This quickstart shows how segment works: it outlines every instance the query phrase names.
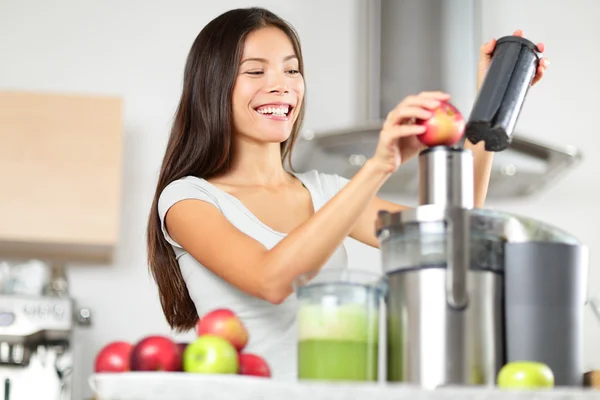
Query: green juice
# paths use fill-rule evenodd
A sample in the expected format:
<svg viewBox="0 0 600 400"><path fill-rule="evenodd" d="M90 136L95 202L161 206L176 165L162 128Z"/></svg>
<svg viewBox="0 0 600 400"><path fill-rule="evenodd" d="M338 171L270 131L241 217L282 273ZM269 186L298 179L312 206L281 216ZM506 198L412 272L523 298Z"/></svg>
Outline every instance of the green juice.
<svg viewBox="0 0 600 400"><path fill-rule="evenodd" d="M356 381L376 381L378 376L378 348L377 343L357 342L342 340L330 340L311 339L299 341L299 377L303 379L341 380Z"/></svg>
<svg viewBox="0 0 600 400"><path fill-rule="evenodd" d="M366 307L362 305L347 305L327 307L317 304L309 304L300 306L299 316L298 373L299 379L306 379L348 381L378 381L378 340L379 326L378 309Z"/></svg>

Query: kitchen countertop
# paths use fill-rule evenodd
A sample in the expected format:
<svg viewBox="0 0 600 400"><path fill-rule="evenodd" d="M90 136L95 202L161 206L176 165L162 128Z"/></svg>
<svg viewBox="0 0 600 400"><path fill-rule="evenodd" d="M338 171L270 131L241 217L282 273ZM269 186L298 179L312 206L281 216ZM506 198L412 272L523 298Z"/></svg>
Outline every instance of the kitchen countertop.
<svg viewBox="0 0 600 400"><path fill-rule="evenodd" d="M495 389L471 388L446 388L428 391L418 388L413 388L401 385L396 386L386 385L360 385L302 384L241 384L234 387L223 383L216 383L215 385L205 386L203 393L196 393L197 399L208 398L212 400L250 399L279 400L409 400L443 400L447 399L478 400L506 399L569 400L600 399L600 391L584 390L567 390L535 391L529 392L519 391L509 392Z"/></svg>
<svg viewBox="0 0 600 400"><path fill-rule="evenodd" d="M195 379L183 376L176 378L171 374L154 373L143 378L133 377L116 385L107 381L103 384L97 381L96 400L131 400L135 399L154 400L195 400L200 399L223 400L257 400L406 400L443 400L447 399L480 400L512 399L517 400L571 400L600 399L600 391L587 388L576 389L556 388L552 390L536 391L507 391L494 388L476 387L446 387L434 390L424 390L420 388L403 384L365 383L295 383L277 382L265 379Z"/></svg>

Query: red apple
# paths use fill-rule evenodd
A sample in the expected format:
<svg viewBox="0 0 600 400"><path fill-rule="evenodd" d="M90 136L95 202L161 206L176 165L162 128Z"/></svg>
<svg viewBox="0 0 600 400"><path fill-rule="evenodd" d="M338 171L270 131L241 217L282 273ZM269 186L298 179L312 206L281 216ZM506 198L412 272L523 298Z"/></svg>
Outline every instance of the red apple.
<svg viewBox="0 0 600 400"><path fill-rule="evenodd" d="M182 342L178 342L177 345L182 355L184 353L185 349L188 345L190 343Z"/></svg>
<svg viewBox="0 0 600 400"><path fill-rule="evenodd" d="M182 356L179 346L172 340L164 336L157 335L147 337L139 341L134 347L131 353L131 371L177 371L181 370Z"/></svg>
<svg viewBox="0 0 600 400"><path fill-rule="evenodd" d="M133 346L132 344L122 341L115 341L104 346L97 355L95 359L94 367L95 373L110 373L130 371L130 359Z"/></svg>
<svg viewBox="0 0 600 400"><path fill-rule="evenodd" d="M268 363L261 357L257 355L249 353L241 353L239 356L239 374L243 375L247 375L261 377L271 377L270 369Z"/></svg>
<svg viewBox="0 0 600 400"><path fill-rule="evenodd" d="M198 336L206 335L208 334L222 337L227 340L240 352L246 345L248 341L248 332L244 325L237 315L232 311L228 309L216 309L206 314L198 321L197 328Z"/></svg>
<svg viewBox="0 0 600 400"><path fill-rule="evenodd" d="M183 360L183 355L185 351L185 350L189 343L182 342L178 342L177 345L179 349L182 359ZM182 363L179 370L182 371L183 371L183 362Z"/></svg>
<svg viewBox="0 0 600 400"><path fill-rule="evenodd" d="M439 106L432 110L433 116L426 120L418 120L417 124L425 126L427 131L417 136L420 142L429 147L441 145L448 146L452 146L458 142L463 136L465 128L465 121L462 115L455 106L448 102L442 102Z"/></svg>
<svg viewBox="0 0 600 400"><path fill-rule="evenodd" d="M183 371L190 373L221 374L237 374L239 370L239 358L238 353L232 344L227 340L219 336L211 335L206 334L199 337L193 342L186 347L183 358Z"/></svg>

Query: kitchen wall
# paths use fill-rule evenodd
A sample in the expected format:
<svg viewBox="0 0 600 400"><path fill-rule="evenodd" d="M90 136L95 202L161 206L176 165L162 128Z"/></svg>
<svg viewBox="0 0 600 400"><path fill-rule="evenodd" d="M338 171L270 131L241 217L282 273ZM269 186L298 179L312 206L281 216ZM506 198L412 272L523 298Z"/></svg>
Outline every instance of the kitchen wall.
<svg viewBox="0 0 600 400"><path fill-rule="evenodd" d="M114 264L98 266L73 265L69 270L72 295L82 304L93 309L94 326L77 332L80 369L76 370L75 398L89 395L85 379L91 372L94 355L103 344L114 339L135 340L150 333L171 334L161 312L155 288L146 266L145 234L146 220L171 120L180 92L183 68L188 49L201 28L212 18L230 8L258 5L267 7L291 21L299 31L305 52L308 90L308 109L305 127L309 129L325 129L351 125L367 117L364 48L364 20L365 0L237 1L204 2L187 0L117 1L62 0L58 2L2 0L0 6L0 88L119 95L125 100L125 155L121 241ZM549 190L529 199L506 202L489 201L489 206L533 216L570 230L594 249L600 242L596 223L600 221L598 204L600 183L594 176L600 168L597 148L600 143L595 124L589 122L600 108L597 94L600 89L600 56L596 50L600 27L594 24L600 14L600 4L593 0L577 0L570 3L568 19L563 1L555 0L482 0L482 41L510 33L519 27L534 41L544 40L552 65L544 81L530 93L518 126L519 131L554 143L579 145L585 152L585 163ZM586 368L600 367L600 347L593 338L600 332L600 322L586 312ZM377 252L349 240L352 265L356 267L379 268ZM592 268L590 291L600 295L600 275ZM592 266L598 258L592 250Z"/></svg>

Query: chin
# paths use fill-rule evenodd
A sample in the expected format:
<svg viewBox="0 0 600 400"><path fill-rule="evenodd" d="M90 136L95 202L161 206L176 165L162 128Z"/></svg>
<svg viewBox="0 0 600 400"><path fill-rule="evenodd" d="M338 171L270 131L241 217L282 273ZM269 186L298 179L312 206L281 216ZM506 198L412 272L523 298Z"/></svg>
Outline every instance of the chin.
<svg viewBox="0 0 600 400"><path fill-rule="evenodd" d="M289 139L291 135L291 132L287 131L289 132L264 132L263 140L270 143L281 143Z"/></svg>
<svg viewBox="0 0 600 400"><path fill-rule="evenodd" d="M293 123L280 123L282 122L274 123L269 121L266 123L262 123L262 120L261 123L255 124L250 132L255 139L262 142L273 143L280 143L286 141L291 135L293 128Z"/></svg>
<svg viewBox="0 0 600 400"><path fill-rule="evenodd" d="M281 121L259 120L258 119L241 121L235 124L237 128L237 132L248 139L255 142L262 143L280 143L284 142L290 138L293 128L294 121Z"/></svg>

